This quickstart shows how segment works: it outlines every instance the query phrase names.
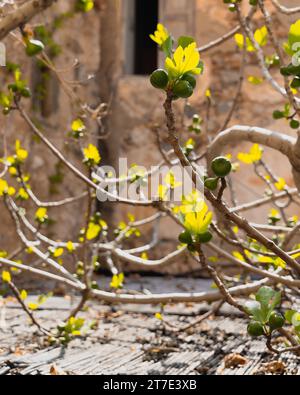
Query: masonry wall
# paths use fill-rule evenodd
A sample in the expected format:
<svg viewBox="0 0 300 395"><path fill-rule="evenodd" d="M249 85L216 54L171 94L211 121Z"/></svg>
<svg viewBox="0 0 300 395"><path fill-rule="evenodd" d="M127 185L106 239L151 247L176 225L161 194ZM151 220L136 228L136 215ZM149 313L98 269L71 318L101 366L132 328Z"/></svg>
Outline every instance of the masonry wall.
<svg viewBox="0 0 300 395"><path fill-rule="evenodd" d="M100 1L95 10L85 15L77 14L72 19L66 19L61 28L57 30L54 36L55 41L63 48L63 52L55 60L56 67L59 72L59 77L68 81L82 81L81 85L75 86L75 95L94 108L100 103L99 84L95 79L100 66L100 28L101 14ZM34 193L38 196L41 201L58 201L66 197L79 195L87 188L64 168L58 161L32 134L22 119L16 113L11 113L8 117L4 117L1 112L0 119L1 133L5 133L6 147L2 136L0 142L0 156L13 153L15 139L20 139L22 143L30 152L30 156L26 162L25 170L31 174L30 184ZM46 93L42 103L34 96L32 108L29 101L24 101L24 105L49 139L75 164L80 168L84 170L81 160L80 150L68 137L71 123L78 115L78 108L75 103L75 98L70 100L68 94L57 82L56 77L52 75L48 82ZM82 201L78 201L74 204L49 210L49 215L53 216L54 222L47 231L50 236L62 240L71 239L76 240L78 230L84 225L84 205ZM33 60L25 56L22 44L16 40L9 37L5 41L7 49L7 60L21 65L24 77L34 91L40 75ZM12 251L21 245L16 235L7 211L0 201L0 216L1 220L0 237L0 249ZM50 22L55 17L70 10L70 1L60 1L51 10L36 18L33 23ZM36 206L25 201L24 205L29 215L35 212ZM92 121L89 125L92 135L96 136L98 132L98 125ZM6 76L0 67L1 89L7 84ZM51 183L50 178L60 180L60 183ZM89 80L87 76L96 76ZM77 65L73 62L78 59Z"/></svg>
<svg viewBox="0 0 300 395"><path fill-rule="evenodd" d="M147 77L124 74L124 4L124 0L99 0L94 11L66 22L55 38L64 47L64 52L56 61L58 69L65 70L61 75L69 79L86 79L86 75L95 75L94 79L85 82L78 89L78 95L90 105L95 107L102 99L107 101L113 98L108 116L104 123L105 128L111 131L112 144L103 141L100 145L101 154L107 163L115 163L120 156L128 158L128 162L148 167L161 161L161 156L156 147L156 138L152 130L152 124L159 124L164 148L168 148L162 107L164 96L151 87ZM205 65L205 74L199 78L197 91L190 101L190 106L185 109L186 116L184 123L188 126L192 114L196 112L204 117L206 109L205 90L211 89L213 101L208 128L211 139L221 127L231 106L239 76L240 55L232 38L224 44L201 55ZM221 0L161 0L160 7L161 20L175 36L186 34L195 35L200 46L225 33L236 25L234 14L229 13ZM28 169L33 175L32 188L42 200L58 200L67 195L79 194L85 187L62 168L63 180L55 192L48 178L57 172L57 161L42 145L33 140L23 121L14 115L4 119L1 114L0 123L6 131L8 147L18 137L32 153L28 163ZM272 111L283 106L284 100L265 82L257 87L245 81L242 93L240 108L230 124L257 125L289 134L294 134L285 122L272 120ZM81 167L79 150L66 137L76 112L61 87L57 88L54 77L49 107L50 114L45 119L38 111L33 115L41 124L48 137L77 165ZM55 211L56 223L49 228L49 235L64 239L76 238L78 229L84 224L82 201ZM246 202L261 196L264 186L246 166L242 166L235 178L239 203ZM173 250L179 229L165 218L160 226L161 246L151 258L162 256L166 252ZM0 210L1 222L0 249L12 250L19 245L10 225L10 218L1 205ZM285 158L266 149L266 156L270 165L292 186L290 167ZM289 25L296 17L275 16L276 30L280 37L286 37ZM173 266L164 270L169 272L187 272L196 268L194 263L181 260ZM108 217L115 222L125 217L128 207L115 207L107 212ZM9 39L8 56L12 61L20 58L22 51L20 45ZM24 57L22 61L24 75L33 82L35 69L31 61ZM263 222L267 214L266 209L258 209L246 215L254 222ZM250 63L247 67L246 74L260 76L260 70L255 66L256 60L250 57ZM68 2L61 2L44 17L49 18L67 8ZM143 208L131 209L139 219L150 214L151 210ZM249 148L246 143L236 147L232 147L225 152L234 154ZM91 122L89 126L95 136L98 132L98 124ZM141 243L150 239L152 229L147 229ZM283 3L288 6L296 6L299 0L290 0ZM79 59L79 67L72 67L75 56ZM183 104L177 104L178 115L183 109ZM258 27L263 24L259 19L254 21ZM201 135L197 141L200 147L203 142ZM183 134L181 139L186 139L189 135ZM29 206L27 211L31 212L34 208Z"/></svg>
<svg viewBox="0 0 300 395"><path fill-rule="evenodd" d="M147 167L161 160L161 155L155 147L156 139L150 125L159 124L161 137L164 142L163 147L168 150L163 109L164 95L151 87L147 77L123 76L119 81L116 105L118 117L114 117L114 128L122 133L121 155L128 157L129 163L136 163ZM201 55L205 65L204 75L199 78L197 91L190 100L189 105L185 110L185 125L189 125L192 113L198 113L205 119L206 109L205 90L211 89L213 103L207 129L211 139L222 128L236 93L241 61L241 56L233 38L223 44ZM199 47L230 31L237 23L234 16L220 0L164 0L161 5L161 20L176 38L183 34L196 36ZM239 109L228 125L255 125L295 136L295 131L292 131L286 121L273 121L272 116L273 110L283 108L284 101L280 95L273 90L267 82L256 86L246 81L243 86ZM248 202L262 196L266 186L257 177L249 166L241 165L240 169L233 177L236 187L237 199L239 203ZM264 157L277 175L284 177L289 186L293 185L290 165L286 158L272 150L265 149ZM164 219L161 225L162 244L158 255L172 250L173 240L177 238L179 230L170 220ZM286 39L289 25L297 19L276 14L274 20L277 34L282 41ZM266 223L268 212L266 206L244 214L248 219L256 223ZM181 260L165 270L187 272L198 269L194 262ZM251 75L262 77L254 55L250 55L245 73L246 78ZM228 147L224 153L231 153L234 159L239 151L246 152L251 146L242 142L239 146ZM181 128L181 115L184 110L182 104L177 105L178 127ZM285 6L297 6L298 0L285 1ZM263 21L257 17L254 21L255 27L262 27ZM198 138L193 135L200 149L203 144L203 136ZM138 217L145 215L148 210L137 208ZM186 141L190 134L180 133L181 140ZM294 207L290 214L298 213L300 208ZM278 82L283 83L279 73L275 77ZM269 7L273 13L275 8ZM124 215L123 211L117 214ZM268 54L273 54L269 49Z"/></svg>

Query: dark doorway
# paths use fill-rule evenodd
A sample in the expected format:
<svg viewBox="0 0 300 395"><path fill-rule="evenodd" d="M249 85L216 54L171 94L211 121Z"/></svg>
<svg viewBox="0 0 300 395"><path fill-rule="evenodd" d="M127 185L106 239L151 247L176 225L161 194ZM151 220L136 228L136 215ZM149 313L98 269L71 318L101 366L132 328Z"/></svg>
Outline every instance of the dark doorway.
<svg viewBox="0 0 300 395"><path fill-rule="evenodd" d="M156 29L159 16L159 0L135 0L135 35L134 68L134 74L143 75L151 74L157 67L158 61L158 56L157 45L149 38L149 34L153 33Z"/></svg>

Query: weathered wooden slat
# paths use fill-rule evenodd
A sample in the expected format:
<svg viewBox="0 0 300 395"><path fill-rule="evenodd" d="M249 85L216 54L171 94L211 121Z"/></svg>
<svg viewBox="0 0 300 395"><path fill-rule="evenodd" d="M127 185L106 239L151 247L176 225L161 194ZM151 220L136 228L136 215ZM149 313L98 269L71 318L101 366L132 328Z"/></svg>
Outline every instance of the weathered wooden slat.
<svg viewBox="0 0 300 395"><path fill-rule="evenodd" d="M162 375L225 374L246 375L261 374L265 363L277 358L267 353L264 341L250 339L246 334L246 322L235 315L230 316L232 311L226 307L214 320L207 320L187 333L172 333L159 321L153 315L158 311L157 307L124 306L124 311L121 306L112 310L110 306L96 305L92 310L80 314L89 320L99 317L99 327L86 338L78 338L65 347L41 348L40 336L34 327L28 325L28 318L15 304L11 309L9 302L6 307L5 316L6 328L0 329L0 375L14 374L29 375L41 374L45 375L50 374L51 366L55 365L59 370L68 374L109 374L158 374ZM35 312L38 319L49 328L65 318L70 301L55 297L48 300L43 309ZM195 304L186 306L182 305L170 305L164 313L167 321L178 327L194 320L198 311L207 311L209 306ZM247 357L246 365L231 368L224 368L224 356L235 352ZM293 355L285 354L281 358L287 368L285 373L300 374L299 358ZM20 357L20 350L27 353ZM111 314L119 310L123 313Z"/></svg>

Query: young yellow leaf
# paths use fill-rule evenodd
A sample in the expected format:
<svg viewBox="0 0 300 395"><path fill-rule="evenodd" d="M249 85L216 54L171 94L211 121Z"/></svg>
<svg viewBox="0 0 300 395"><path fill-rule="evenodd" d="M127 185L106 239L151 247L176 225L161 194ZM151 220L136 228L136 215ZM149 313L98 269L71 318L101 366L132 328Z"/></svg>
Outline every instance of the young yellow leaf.
<svg viewBox="0 0 300 395"><path fill-rule="evenodd" d="M43 222L47 219L47 208L40 207L36 212L35 215L35 217L38 221Z"/></svg>
<svg viewBox="0 0 300 395"><path fill-rule="evenodd" d="M89 223L87 232L86 236L87 240L92 240L98 236L101 230L101 226L97 224L91 223Z"/></svg>
<svg viewBox="0 0 300 395"><path fill-rule="evenodd" d="M141 255L141 258L145 260L148 260L148 254L145 252L144 251Z"/></svg>
<svg viewBox="0 0 300 395"><path fill-rule="evenodd" d="M114 289L117 289L122 288L124 280L124 274L122 273L120 273L116 275L113 275L112 279L110 283L110 287Z"/></svg>
<svg viewBox="0 0 300 395"><path fill-rule="evenodd" d="M135 216L133 214L129 213L128 212L127 216L129 220L130 223L133 223L135 220Z"/></svg>
<svg viewBox="0 0 300 395"><path fill-rule="evenodd" d="M108 229L108 225L107 225L106 221L105 221L102 219L100 219L99 222L100 225L103 230L107 230Z"/></svg>
<svg viewBox="0 0 300 395"><path fill-rule="evenodd" d="M243 262L245 261L244 257L243 256L240 252L236 251L233 251L232 254L235 258Z"/></svg>
<svg viewBox="0 0 300 395"><path fill-rule="evenodd" d="M260 256L258 259L258 262L263 263L270 263L272 264L274 260L272 259L274 258L264 256Z"/></svg>
<svg viewBox="0 0 300 395"><path fill-rule="evenodd" d="M7 194L10 196L14 195L15 194L15 190L14 188L9 186L6 180L0 179L0 196Z"/></svg>
<svg viewBox="0 0 300 395"><path fill-rule="evenodd" d="M254 85L258 85L262 83L263 81L263 79L255 76L249 76L247 79L249 83L253 84Z"/></svg>
<svg viewBox="0 0 300 395"><path fill-rule="evenodd" d="M124 221L121 221L118 226L118 227L120 231L125 231L123 230L127 229L128 226L127 225Z"/></svg>
<svg viewBox="0 0 300 395"><path fill-rule="evenodd" d="M155 313L155 318L158 320L163 321L163 317L161 313Z"/></svg>
<svg viewBox="0 0 300 395"><path fill-rule="evenodd" d="M6 271L3 271L2 274L2 278L3 282L7 282L7 283L11 282L11 276L10 272Z"/></svg>
<svg viewBox="0 0 300 395"><path fill-rule="evenodd" d="M84 152L85 160L90 162L93 164L99 164L101 160L101 157L98 150L93 144L89 144L89 146L83 150Z"/></svg>
<svg viewBox="0 0 300 395"><path fill-rule="evenodd" d="M81 332L78 330L73 330L72 333L73 336L81 336Z"/></svg>
<svg viewBox="0 0 300 395"><path fill-rule="evenodd" d="M286 182L284 178L280 178L277 180L279 181L274 184L277 190L281 191L285 189L287 185L286 186Z"/></svg>
<svg viewBox="0 0 300 395"><path fill-rule="evenodd" d="M185 215L184 223L184 227L191 233L195 235L199 235L204 233L207 232L209 226L212 220L213 216L212 212L209 211L208 206L204 203L201 210L197 212L190 212Z"/></svg>
<svg viewBox="0 0 300 395"><path fill-rule="evenodd" d="M16 153L17 157L21 163L22 162L28 157L28 152L24 149L18 149Z"/></svg>
<svg viewBox="0 0 300 395"><path fill-rule="evenodd" d="M269 217L276 217L280 218L279 211L273 208L272 208L269 213Z"/></svg>
<svg viewBox="0 0 300 395"><path fill-rule="evenodd" d="M7 192L9 196L13 196L16 192L15 188L11 187L8 187L8 191Z"/></svg>
<svg viewBox="0 0 300 395"><path fill-rule="evenodd" d="M205 203L202 197L198 191L194 190L189 194L187 195L182 197L182 205L176 208L175 212L184 214L196 212L200 212L203 208L205 205Z"/></svg>
<svg viewBox="0 0 300 395"><path fill-rule="evenodd" d="M292 91L293 95L295 95L299 92L298 91L296 88L290 87L291 89L291 93Z"/></svg>
<svg viewBox="0 0 300 395"><path fill-rule="evenodd" d="M17 159L21 162L22 162L27 159L28 155L28 152L24 149L21 146L21 144L19 140L16 140L15 147Z"/></svg>
<svg viewBox="0 0 300 395"><path fill-rule="evenodd" d="M63 255L64 251L64 249L60 247L60 248L55 249L53 252L53 257L56 258L61 257L59 256Z"/></svg>
<svg viewBox="0 0 300 395"><path fill-rule="evenodd" d="M261 28L256 30L254 34L254 37L257 43L262 47L266 45L267 43L268 33L266 25Z"/></svg>
<svg viewBox="0 0 300 395"><path fill-rule="evenodd" d="M22 290L20 293L20 296L23 301L27 299L28 295L26 290Z"/></svg>
<svg viewBox="0 0 300 395"><path fill-rule="evenodd" d="M82 120L81 119L77 119L73 121L71 126L72 130L73 131L77 132L81 132L81 131L85 130L85 126Z"/></svg>
<svg viewBox="0 0 300 395"><path fill-rule="evenodd" d="M0 258L6 258L8 255L7 251L3 250L0 250Z"/></svg>
<svg viewBox="0 0 300 395"><path fill-rule="evenodd" d="M262 47L266 45L267 43L268 36L268 32L266 26L264 26L261 28L256 30L254 34L254 38L258 45ZM245 40L243 35L239 33L236 33L234 37L236 43L240 49L243 49L244 47ZM249 52L253 52L256 50L250 39L247 36L246 41L246 50Z"/></svg>
<svg viewBox="0 0 300 395"><path fill-rule="evenodd" d="M254 144L251 148L249 153L239 153L237 156L238 160L246 164L252 164L260 160L261 160L263 152L262 148L257 144Z"/></svg>
<svg viewBox="0 0 300 395"><path fill-rule="evenodd" d="M75 247L72 241L68 241L66 245L67 250L71 253L75 250Z"/></svg>
<svg viewBox="0 0 300 395"><path fill-rule="evenodd" d="M33 311L38 309L39 305L39 304L31 302L28 303L28 307L30 310L34 310Z"/></svg>
<svg viewBox="0 0 300 395"><path fill-rule="evenodd" d="M286 262L282 260L282 259L278 257L279 258L276 258L274 262L274 266L277 268L280 267L284 269L286 268Z"/></svg>
<svg viewBox="0 0 300 395"><path fill-rule="evenodd" d="M188 147L195 147L195 143L196 144L194 139L190 138L186 141L185 145L186 149Z"/></svg>
<svg viewBox="0 0 300 395"><path fill-rule="evenodd" d="M10 166L9 169L9 174L12 176L16 176L17 175L17 171L16 167L12 166Z"/></svg>
<svg viewBox="0 0 300 395"><path fill-rule="evenodd" d="M257 162L257 161L261 160L263 151L261 147L257 144L255 144L251 147L250 152L250 154L252 158L253 162Z"/></svg>
<svg viewBox="0 0 300 395"><path fill-rule="evenodd" d="M158 194L159 200L163 201L166 200L166 196L168 189L167 187L163 185L159 185L158 190Z"/></svg>
<svg viewBox="0 0 300 395"><path fill-rule="evenodd" d="M292 56L293 55L299 50L299 48L298 44L300 41L300 19L290 26L290 29L288 38L288 42L284 44L284 48L287 53Z"/></svg>
<svg viewBox="0 0 300 395"><path fill-rule="evenodd" d="M33 252L33 248L31 247L29 247L25 250L27 254L32 254Z"/></svg>
<svg viewBox="0 0 300 395"><path fill-rule="evenodd" d="M205 91L205 95L207 98L211 98L212 94L211 96L211 91L212 90L208 89Z"/></svg>
<svg viewBox="0 0 300 395"><path fill-rule="evenodd" d="M174 173L171 171L166 175L165 180L166 184L172 189L174 189L182 185L182 183L176 181Z"/></svg>
<svg viewBox="0 0 300 395"><path fill-rule="evenodd" d="M153 33L155 34L150 34L150 38L160 46L162 46L167 39L169 38L169 34L167 29L160 23L158 24L157 25L157 30Z"/></svg>
<svg viewBox="0 0 300 395"><path fill-rule="evenodd" d="M291 222L296 223L294 224L298 223L299 219L300 218L296 215L292 216L289 220Z"/></svg>
<svg viewBox="0 0 300 395"><path fill-rule="evenodd" d="M240 49L243 49L244 45L244 36L242 34L238 33L234 35L234 36L236 43Z"/></svg>
<svg viewBox="0 0 300 395"><path fill-rule="evenodd" d="M17 197L18 198L24 200L28 200L29 198L29 196L26 190L22 187L21 187L18 192Z"/></svg>
<svg viewBox="0 0 300 395"><path fill-rule="evenodd" d="M235 234L238 234L239 233L239 229L238 226L234 226L232 229Z"/></svg>
<svg viewBox="0 0 300 395"><path fill-rule="evenodd" d="M177 48L172 59L168 57L166 59L165 66L169 73L173 78L178 78L183 75L187 73L198 75L201 73L201 68L198 67L200 60L200 56L199 52L196 47L196 43L194 42L184 48L180 46Z"/></svg>

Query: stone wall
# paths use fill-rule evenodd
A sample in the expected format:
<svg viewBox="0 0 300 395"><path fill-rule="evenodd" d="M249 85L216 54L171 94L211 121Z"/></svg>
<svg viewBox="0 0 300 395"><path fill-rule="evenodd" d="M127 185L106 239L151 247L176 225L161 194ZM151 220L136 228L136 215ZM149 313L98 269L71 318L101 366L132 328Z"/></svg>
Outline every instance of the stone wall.
<svg viewBox="0 0 300 395"><path fill-rule="evenodd" d="M60 78L70 81L81 80L83 84L75 89L76 95L89 104L96 107L100 103L99 94L99 87L95 78L88 80L88 76L96 75L99 69L100 59L100 19L101 9L97 6L94 11L84 15L78 13L72 18L65 21L62 28L57 30L54 36L55 41L63 48L63 53L56 58L55 62ZM69 196L79 195L86 187L63 167L58 166L58 161L29 131L23 120L14 113L5 118L1 112L0 117L1 133L5 132L7 149L7 154L13 154L14 143L17 138L21 140L23 145L30 151L30 156L26 162L25 170L33 176L30 182L33 191L41 201L57 201ZM66 91L56 81L56 77L52 75L49 80L45 99L47 110L47 117L43 116L41 108L35 109L29 107L29 102L24 101L36 122L40 125L48 138L69 157L71 161L85 171L80 159L81 155L79 148L73 144L67 136L72 120L78 116L77 108L70 100ZM49 228L48 234L62 240L71 239L76 239L78 230L84 223L84 214L82 200L70 205L48 210L55 221ZM34 61L25 56L22 43L8 37L5 41L7 49L7 61L21 64L24 77L34 90L35 81L40 78ZM20 245L8 214L0 201L0 216L1 220L0 241L0 249L11 251ZM49 11L33 20L34 24L49 22L55 17L69 10L70 6L70 1L60 1ZM49 177L63 173L63 178L60 184L51 184ZM26 201L25 205L29 214L36 212L36 207ZM89 125L92 135L98 134L98 126L95 122ZM3 68L0 68L1 84L4 88L6 82ZM5 149L1 135L0 150L0 156L4 155ZM78 63L75 67L74 59L78 59Z"/></svg>
<svg viewBox="0 0 300 395"><path fill-rule="evenodd" d="M89 105L97 105L102 94L107 99L107 92L111 86L113 96L109 116L105 122L105 127L112 131L113 144L103 143L103 156L113 162L120 156L128 158L128 163L135 163L149 167L162 159L155 145L156 138L151 128L152 123L161 124L161 137L166 139L162 106L164 98L162 94L151 87L147 77L122 74L124 62L124 27L122 23L123 0L112 0L108 3L102 0L98 2L95 11L83 16L79 15L65 24L55 38L65 48L64 53L57 59L57 67L66 71L65 76L78 79L85 78L89 74L96 74L96 79L88 82L78 89L78 94L87 99ZM202 57L205 64L205 73L199 79L197 92L190 101L189 115L197 111L204 117L206 105L205 90L211 88L213 103L208 127L211 137L220 129L231 106L239 76L240 55L232 38L223 45L204 53ZM203 45L225 33L236 25L235 16L229 12L221 0L161 0L160 6L161 20L177 38L180 34L190 34L195 36L199 45ZM23 122L13 115L5 120L2 117L0 122L7 128L8 147L18 136L31 151L28 169L33 175L32 188L39 195L41 200L57 200L66 195L78 194L85 187L71 175L63 170L64 178L60 188L61 192L53 195L49 194L49 176L55 173L55 166L57 162L42 145L33 140ZM245 81L242 93L240 108L230 124L258 125L289 134L293 133L285 121L272 121L272 111L283 106L284 100L265 82L261 85L255 86ZM74 110L61 87L54 93L54 100L57 104L57 110L45 119L36 114L49 138L67 153L68 157L80 167L78 149L64 139L74 116ZM56 224L49 228L49 235L58 234L61 239L75 238L79 227L84 223L82 202L55 211ZM264 186L247 167L242 165L235 177L239 202L246 202L261 196ZM157 257L175 248L173 240L177 238L179 229L166 220L162 221L160 232L162 239L161 247L152 257ZM9 218L5 210L0 206L1 219L0 248L11 249L17 246ZM292 185L290 167L285 158L266 149L266 156L270 165ZM276 15L276 33L282 38L286 37L289 25L295 18ZM164 271L189 271L196 267L194 263L181 261ZM246 216L254 222L263 222L267 214L265 208L253 211ZM260 75L260 70L251 54L245 75ZM125 217L128 207L118 207L108 214L116 221ZM12 44L8 52L9 59L20 59L21 48L19 44ZM29 78L33 71L33 65L25 56L23 60L24 74ZM148 215L152 210L141 208L131 210L138 219ZM239 151L247 150L250 145L242 144L225 151L234 155ZM67 2L61 2L45 18L50 18L54 14L66 7ZM109 21L114 21L111 25L113 40L112 46L107 45ZM113 64L113 77L105 88L109 74L109 64ZM288 6L296 6L299 0L290 0L283 3ZM72 67L74 56L79 59L79 67ZM146 233L141 242L149 238L151 229L147 229ZM97 134L97 125L90 124L91 130ZM183 109L182 104L177 104L178 115ZM256 18L255 23L258 27L262 25L262 21ZM203 142L200 136L197 142L200 146ZM189 124L188 116L184 123ZM106 29L102 23L104 17ZM185 133L181 138L188 138Z"/></svg>
<svg viewBox="0 0 300 395"><path fill-rule="evenodd" d="M147 77L125 76L120 81L118 87L117 117L114 117L114 126L123 137L121 147L121 155L128 157L129 163L136 163L140 165L149 166L160 161L161 157L158 151L154 149L156 138L148 124L157 123L161 125L161 134L162 138L166 135L165 131L162 106L164 95L152 89ZM203 54L202 59L205 65L204 75L199 78L197 91L190 101L189 116L194 112L199 112L204 118L206 105L205 92L209 87L212 93L213 103L208 129L211 137L220 129L231 107L239 77L241 57L233 38L225 43ZM219 0L206 1L202 0L164 0L161 7L161 20L176 37L186 33L196 36L198 45L203 45L231 30L237 23L234 15L229 12L224 4ZM243 88L239 109L229 124L256 125L288 134L295 134L285 121L273 121L272 112L276 109L283 107L284 101L280 95L273 90L267 82L257 86L251 84L246 81ZM265 186L246 165L241 165L240 169L234 177L239 203L248 202L262 196ZM267 161L277 174L284 177L289 185L293 185L290 166L287 160L281 155L271 150L265 149L265 156ZM162 247L159 254L172 249L170 240L175 240L180 229L164 219L161 227ZM275 16L276 32L281 39L286 39L289 25L296 19L279 15ZM254 222L261 223L265 222L268 210L264 207L245 214L247 218ZM196 268L194 263L181 261L169 268L163 269L187 272ZM257 66L254 56L250 55L246 72L246 76L253 75L260 77L261 73ZM236 147L227 148L225 154L230 153L234 156L240 151L247 151L251 145L243 143ZM145 209L140 208L136 210L138 217L145 215ZM294 6L298 4L297 0L284 2L288 6ZM258 17L254 22L257 27L261 27L263 23ZM299 213L299 208L294 207L290 214ZM183 111L182 106L178 106L178 116ZM188 135L183 133L182 140L187 139ZM276 79L281 82L281 78L278 72ZM190 121L187 116L185 120L187 126ZM199 137L198 144L204 143ZM119 214L124 215L124 211Z"/></svg>

